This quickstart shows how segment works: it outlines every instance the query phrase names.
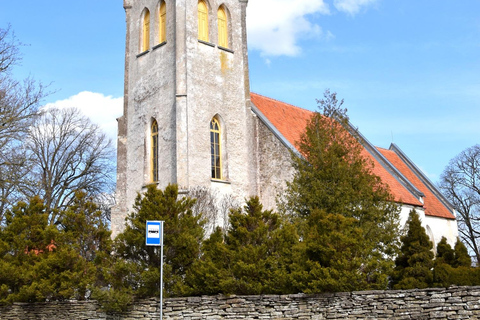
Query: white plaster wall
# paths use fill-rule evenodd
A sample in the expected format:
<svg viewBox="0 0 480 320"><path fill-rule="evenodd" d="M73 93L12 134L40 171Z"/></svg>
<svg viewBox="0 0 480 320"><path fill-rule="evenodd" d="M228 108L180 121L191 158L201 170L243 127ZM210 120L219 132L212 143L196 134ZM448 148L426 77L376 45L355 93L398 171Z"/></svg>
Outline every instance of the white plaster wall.
<svg viewBox="0 0 480 320"><path fill-rule="evenodd" d="M453 248L457 240L458 235L457 220L445 219L426 215L424 221L423 219L422 224L425 228L429 227L432 231L434 239L435 247L441 241L442 237L446 237L447 241L451 246Z"/></svg>
<svg viewBox="0 0 480 320"><path fill-rule="evenodd" d="M400 212L399 221L401 228L405 228L408 218L410 211L414 208L419 215L422 225L425 229L429 238L433 241L435 252L436 250L436 245L440 242L442 237L445 237L450 245L453 247L455 245L458 235L457 223L456 220L447 219L430 216L425 214L424 208L420 207L415 207L408 205L403 205Z"/></svg>

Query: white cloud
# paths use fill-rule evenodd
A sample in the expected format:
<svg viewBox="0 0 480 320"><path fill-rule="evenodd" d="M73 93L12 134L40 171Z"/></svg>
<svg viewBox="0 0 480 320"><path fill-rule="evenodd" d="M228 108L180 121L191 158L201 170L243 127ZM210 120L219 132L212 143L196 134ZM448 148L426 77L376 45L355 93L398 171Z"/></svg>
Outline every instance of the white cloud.
<svg viewBox="0 0 480 320"><path fill-rule="evenodd" d="M299 54L301 50L297 43L300 37L305 37L318 36L323 34L321 27L311 22L307 16L317 14L330 14L329 6L322 0L296 0L293 2L289 0L259 0L257 1L250 1L248 7L247 19L249 48L259 50L263 56L276 56L280 55L295 56Z"/></svg>
<svg viewBox="0 0 480 320"><path fill-rule="evenodd" d="M320 37L328 41L335 38L334 34L328 30L324 32L320 26L312 21L312 17L316 15L329 15L331 12L328 3L324 0L296 0L293 2L289 0L258 0L249 2L247 16L248 38L250 50L251 49L260 51L262 56L278 56L282 55L291 56L298 56L301 52L301 47L297 44L300 38ZM339 11L352 16L369 7L376 4L379 0L333 0L333 6Z"/></svg>
<svg viewBox="0 0 480 320"><path fill-rule="evenodd" d="M361 9L372 5L378 2L378 0L335 0L334 3L335 8L339 11L347 13L352 16L360 12Z"/></svg>
<svg viewBox="0 0 480 320"><path fill-rule="evenodd" d="M116 145L117 129L117 123L116 119L122 115L123 111L123 97L115 98L98 93L83 91L64 100L60 100L55 102L46 104L44 107L46 109L55 107L60 109L72 107L80 109L86 117L87 116L94 123L100 126L102 129L112 141L114 146Z"/></svg>

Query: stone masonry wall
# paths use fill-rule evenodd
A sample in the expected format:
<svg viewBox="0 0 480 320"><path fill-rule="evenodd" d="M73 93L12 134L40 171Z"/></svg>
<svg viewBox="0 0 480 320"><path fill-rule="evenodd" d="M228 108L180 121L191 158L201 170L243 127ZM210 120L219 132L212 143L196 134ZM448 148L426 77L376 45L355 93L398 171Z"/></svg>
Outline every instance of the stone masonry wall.
<svg viewBox="0 0 480 320"><path fill-rule="evenodd" d="M447 289L432 289L397 291L372 291L311 295L298 294L294 295L231 296L171 298L164 301L163 319L199 319L361 319L480 319L480 287L452 287ZM158 299L138 300L130 311L123 314L107 314L101 311L96 301L73 301L29 304L19 303L0 308L0 320L25 319L126 320L144 319L159 319L158 306Z"/></svg>

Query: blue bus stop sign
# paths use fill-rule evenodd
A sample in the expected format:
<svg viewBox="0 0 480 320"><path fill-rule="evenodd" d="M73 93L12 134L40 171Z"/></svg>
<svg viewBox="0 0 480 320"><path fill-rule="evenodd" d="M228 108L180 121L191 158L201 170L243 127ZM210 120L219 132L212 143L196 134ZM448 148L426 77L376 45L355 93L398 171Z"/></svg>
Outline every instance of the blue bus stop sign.
<svg viewBox="0 0 480 320"><path fill-rule="evenodd" d="M147 221L146 224L146 245L149 246L163 246L163 221Z"/></svg>

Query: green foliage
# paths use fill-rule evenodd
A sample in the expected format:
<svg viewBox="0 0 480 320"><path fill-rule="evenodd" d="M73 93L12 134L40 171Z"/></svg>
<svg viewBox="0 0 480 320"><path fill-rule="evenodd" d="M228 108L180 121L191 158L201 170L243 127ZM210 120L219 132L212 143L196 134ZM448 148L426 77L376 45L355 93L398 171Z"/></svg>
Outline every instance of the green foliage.
<svg viewBox="0 0 480 320"><path fill-rule="evenodd" d="M454 262L452 266L457 267L471 267L472 263L472 261L467 249L463 242L462 243L458 237L455 245L454 248Z"/></svg>
<svg viewBox="0 0 480 320"><path fill-rule="evenodd" d="M402 245L398 256L395 261L394 286L395 289L401 289L424 288L431 286L433 282L433 277L432 270L434 265L433 261L434 255L432 251L433 246L427 235L425 230L421 225L419 216L414 209L410 213L407 223L408 233L401 237Z"/></svg>
<svg viewBox="0 0 480 320"><path fill-rule="evenodd" d="M155 296L159 295L160 280L160 247L145 246L145 238L146 220L153 220L165 221L164 226L164 283L166 296L185 296L191 292L191 288L185 284L184 279L186 275L200 255L200 248L204 233L201 216L193 216L191 208L196 201L187 197L178 199L178 186L169 184L164 191L158 189L154 186L149 186L145 194L137 196L134 206L134 210L126 219L126 227L124 232L118 235L115 244L118 258L122 258L124 262L114 264L111 274L123 273L127 280L123 283L114 283L113 289L121 291L127 286L131 287L135 295L139 297ZM110 277L110 281L115 280Z"/></svg>
<svg viewBox="0 0 480 320"><path fill-rule="evenodd" d="M304 286L305 290L311 292L346 290L359 290L365 288L382 288L386 286L388 273L393 267L392 259L398 248L399 228L397 219L399 208L394 202L387 186L383 184L380 178L372 173L373 163L363 154L364 149L357 139L356 134L348 131L346 109L341 108L343 101L339 102L334 94L326 90L324 100L318 102L324 114L316 113L309 122L297 147L303 157L293 155L292 159L295 170L293 181L287 184L288 188L283 210L299 220L299 232L306 242L306 255L305 272L310 273L310 278Z"/></svg>
<svg viewBox="0 0 480 320"><path fill-rule="evenodd" d="M59 212L64 225L52 226L48 224L48 214L42 200L37 197L32 198L29 203L20 202L7 212L5 225L0 231L0 303L9 303L17 301L28 302L55 300L76 299L80 300L88 298L90 289L94 286L103 284L98 272L105 260L99 257L108 257L111 249L110 233L104 223L99 218L100 213L93 204L86 199L82 193L78 193L71 207L65 212Z"/></svg>
<svg viewBox="0 0 480 320"><path fill-rule="evenodd" d="M302 291L307 293L349 291L386 288L387 284L388 272L392 267L392 262L384 258L380 252L375 250L365 244L365 237L364 230L358 226L358 221L354 218L345 216L340 214L328 213L323 210L316 209L306 218L304 238L306 256L305 269L308 273L304 281Z"/></svg>
<svg viewBox="0 0 480 320"><path fill-rule="evenodd" d="M62 231L62 235L56 242L61 246L70 247L79 253L81 257L90 262L97 262L102 259L102 254L106 252L110 252L112 248L111 232L108 225L103 219L103 214L94 203L88 200L85 193L81 192L77 192L73 202L61 215L59 221L60 227Z"/></svg>
<svg viewBox="0 0 480 320"><path fill-rule="evenodd" d="M465 246L458 238L453 250L443 236L442 239L437 246L437 254L435 262L434 275L435 286L444 287L448 287L452 285L466 286L479 285L480 283L480 269L471 267L471 259Z"/></svg>
<svg viewBox="0 0 480 320"><path fill-rule="evenodd" d="M245 294L290 293L297 292L292 278L296 247L298 243L298 236L293 226L282 218L279 214L263 209L257 196L248 200L243 210L239 209L232 210L230 214L230 227L225 235L219 227L203 245L203 256L190 275L189 279L193 285L195 294Z"/></svg>
<svg viewBox="0 0 480 320"><path fill-rule="evenodd" d="M455 262L455 252L447 242L447 239L443 236L440 242L439 242L437 246L436 261L437 262L445 263L451 266L453 266Z"/></svg>

